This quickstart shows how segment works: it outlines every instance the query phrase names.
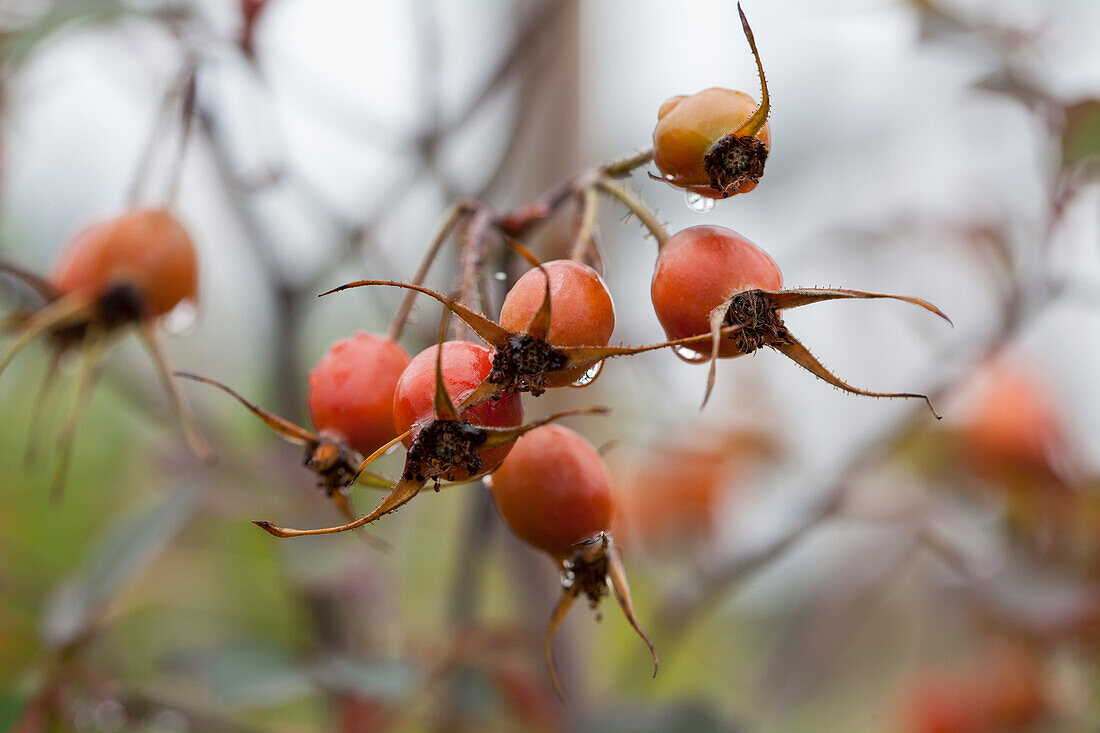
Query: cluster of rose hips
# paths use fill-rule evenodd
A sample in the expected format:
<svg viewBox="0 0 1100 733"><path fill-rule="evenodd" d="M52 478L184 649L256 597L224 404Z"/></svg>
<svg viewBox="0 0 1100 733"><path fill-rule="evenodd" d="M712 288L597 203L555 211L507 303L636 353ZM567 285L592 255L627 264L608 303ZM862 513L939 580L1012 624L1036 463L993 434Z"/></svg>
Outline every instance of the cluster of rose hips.
<svg viewBox="0 0 1100 733"><path fill-rule="evenodd" d="M256 521L268 533L283 538L344 532L364 527L403 506L428 485L463 483L485 477L504 522L524 541L551 556L561 571L562 594L546 633L545 650L555 684L560 689L550 649L553 632L582 592L594 607L610 590L631 624L657 657L636 618L619 551L610 533L615 501L610 475L599 453L579 433L549 423L567 414L604 412L595 407L523 423L522 392L536 397L547 390L586 384L605 359L669 347L693 363L710 362L709 395L717 359L734 358L769 346L836 387L864 396L928 398L916 394L872 392L852 387L826 370L784 325L780 311L826 300L846 298L891 298L913 303L942 316L934 306L917 298L834 289L783 289L779 268L764 251L734 231L715 226L693 227L670 237L637 196L612 182L652 159L667 182L696 195L718 199L753 190L760 179L770 146L768 92L755 42L742 13L743 26L758 67L763 96L759 106L746 94L716 88L667 101L660 109L653 150L576 178L554 205L532 206L502 217L476 201L450 217L430 251L458 229L467 242L503 241L532 265L508 292L497 319L471 309L466 291L457 299L417 284L369 279L339 287L390 286L433 297L445 307L437 343L411 358L398 341L409 307L402 307L388 336L359 332L332 345L310 374L308 400L315 431L298 426L253 404L218 382L189 374L177 375L213 384L228 392L287 440L306 447L305 464L349 521L336 527L296 530ZM154 326L156 320L195 295L195 253L190 239L169 212L139 210L91 228L74 240L54 277L47 281L8 264L2 270L28 284L45 302L39 307L15 313L5 325L17 335L0 360L1 370L20 348L42 333L50 338L56 355L78 345L87 358L78 399L85 399L99 364L100 348L128 325L136 325L149 346L192 445L200 455L207 453L172 382ZM669 341L640 347L609 346L615 323L614 301L585 248L577 248L575 258L541 263L515 239L566 200L592 201L594 190L610 194L630 208L651 229L660 247L652 282L652 303ZM380 484L390 491L375 509L356 519L348 493L357 481ZM402 474L392 481L366 471L372 461L399 443L407 448ZM452 313L485 343L445 339ZM64 429L67 443L75 427L76 410Z"/></svg>

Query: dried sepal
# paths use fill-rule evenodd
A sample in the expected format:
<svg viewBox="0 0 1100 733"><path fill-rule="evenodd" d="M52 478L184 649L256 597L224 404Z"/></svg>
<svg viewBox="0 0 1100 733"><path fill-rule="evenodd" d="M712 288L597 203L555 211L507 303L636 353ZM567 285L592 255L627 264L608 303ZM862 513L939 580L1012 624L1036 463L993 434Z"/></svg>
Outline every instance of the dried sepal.
<svg viewBox="0 0 1100 733"><path fill-rule="evenodd" d="M330 493L330 497L339 512L343 516L350 522L356 520L357 516L351 501L350 497L346 495L341 488ZM380 551L390 551L392 547L388 542L366 531L356 531L355 534L359 537L368 545Z"/></svg>
<svg viewBox="0 0 1100 733"><path fill-rule="evenodd" d="M630 625L647 646L653 661L653 674L655 678L659 668L659 659L655 648L648 636L641 627L634 608L620 553L608 533L602 532L576 546L576 550L571 557L561 561L561 577L562 593L554 609L544 637L544 653L553 685L558 695L564 699L565 693L553 656L552 643L554 636L577 597L582 594L586 596L592 609L596 609L600 601L610 589Z"/></svg>
<svg viewBox="0 0 1100 733"><path fill-rule="evenodd" d="M434 416L436 421L459 421L459 415L445 385L443 374L442 362L444 342L446 338L446 333L452 311L449 307L444 309L439 328L434 380L435 386L433 401Z"/></svg>
<svg viewBox="0 0 1100 733"><path fill-rule="evenodd" d="M394 486L392 490L378 507L370 513L346 524L337 526L316 529L302 530L280 527L267 520L252 521L254 524L275 537L288 538L339 533L356 529L374 521L381 517L394 511L415 497L423 486L423 482L409 481L401 478Z"/></svg>
<svg viewBox="0 0 1100 733"><path fill-rule="evenodd" d="M737 128L716 141L707 151L704 157L704 168L710 179L711 187L725 197L737 192L743 185L758 183L762 176L769 151L767 146L758 136L763 129L770 113L770 99L764 70L751 28L743 11L738 3L738 9L744 33L756 62L761 89L761 101L754 112Z"/></svg>
<svg viewBox="0 0 1100 733"><path fill-rule="evenodd" d="M86 323L95 312L95 303L84 296L70 295L52 301L28 316L22 324L19 332L0 356L0 374L4 371L19 352L39 336L82 323Z"/></svg>
<svg viewBox="0 0 1100 733"><path fill-rule="evenodd" d="M506 392L528 391L540 395L548 374L560 369L565 360L559 354L560 350L547 342L544 337L549 330L550 317L549 278L546 279L546 297L525 333L515 332L505 328L449 297L425 287L393 281L363 280L350 283L322 294L326 295L350 288L377 285L397 287L422 293L437 300L466 323L478 336L496 351L488 383L479 387L472 400L468 396L465 406L476 404Z"/></svg>
<svg viewBox="0 0 1100 733"><path fill-rule="evenodd" d="M230 387L216 380L192 373L180 371L174 371L173 376L214 386L232 397L288 442L299 445L312 445L319 442L319 435L264 409L246 399Z"/></svg>
<svg viewBox="0 0 1100 733"><path fill-rule="evenodd" d="M194 455L206 463L212 463L216 456L199 429L183 396L178 385L172 378L172 372L164 345L152 322L145 320L139 322L139 330L144 346L152 359L157 373L167 394L170 405L180 425L186 440Z"/></svg>
<svg viewBox="0 0 1100 733"><path fill-rule="evenodd" d="M704 408L711 395L716 378L716 367L721 346L722 330L726 317L725 309L721 305L711 312L709 319L710 326L711 350L705 392L700 409Z"/></svg>
<svg viewBox="0 0 1100 733"><path fill-rule="evenodd" d="M539 308L527 327L526 334L529 338L544 342L547 342L550 329L552 312L551 303L550 280L548 274L543 266L539 264L538 269L543 276L544 284L544 296Z"/></svg>
<svg viewBox="0 0 1100 733"><path fill-rule="evenodd" d="M748 136L757 136L770 115L770 100L767 82L761 59L755 42L754 35L739 2L738 10L744 34L749 45L757 67L761 91L761 101L757 109L733 134Z"/></svg>
<svg viewBox="0 0 1100 733"><path fill-rule="evenodd" d="M565 691L558 672L554 657L552 642L558 629L577 598L577 592L573 590L572 585L567 585L563 582L562 593L554 608L544 636L543 644L545 657L553 686L559 697L565 699Z"/></svg>
<svg viewBox="0 0 1100 733"><path fill-rule="evenodd" d="M539 259L524 245L514 238L504 235L504 240L508 246L530 264L533 268L537 268L543 276L544 288L544 296L539 308L528 325L525 334L532 339L546 343L551 325L551 292L549 275Z"/></svg>
<svg viewBox="0 0 1100 733"><path fill-rule="evenodd" d="M63 293L50 281L17 265L0 260L0 272L20 281L32 289L47 301L53 301L62 297Z"/></svg>
<svg viewBox="0 0 1100 733"><path fill-rule="evenodd" d="M408 452L403 473L384 500L371 512L348 524L313 530L299 530L279 527L268 521L253 521L256 525L273 535L282 538L335 533L356 529L395 511L416 496L430 480L438 483L446 478L437 472L440 467L434 465L432 452L441 441L432 431L439 429L451 431L445 435L448 442L466 440L468 444L457 447L452 443L447 446L448 458L513 442L526 433L545 424L570 416L608 413L608 408L595 406L560 412L515 428L494 428L473 425L464 420L444 421L442 428L436 428L440 421L435 421L421 428ZM361 474L371 462L407 437L412 431L405 432L364 460L357 475ZM479 468L461 483L475 480L486 473Z"/></svg>
<svg viewBox="0 0 1100 733"><path fill-rule="evenodd" d="M953 321L935 305L926 300L917 297L844 289L820 288L800 288L780 291L765 291L768 298L777 310L787 310L823 301L843 299L891 299L916 305L938 316L953 326Z"/></svg>
<svg viewBox="0 0 1100 733"><path fill-rule="evenodd" d="M659 670L659 659L654 645L642 628L635 612L632 599L621 556L621 552L610 537L608 537L608 549L607 580L618 603L630 625L647 646L651 654L653 665L653 677L655 678Z"/></svg>
<svg viewBox="0 0 1100 733"><path fill-rule="evenodd" d="M50 496L52 501L56 502L60 500L71 460L73 442L79 422L87 408L91 394L102 367L102 354L106 345L107 336L100 329L93 329L86 337L82 353L82 366L67 415L57 437L57 459L51 483Z"/></svg>
<svg viewBox="0 0 1100 733"><path fill-rule="evenodd" d="M777 291L749 290L736 293L710 313L710 347L708 378L703 404L709 399L715 379L716 362L720 355L722 329L736 326L740 327L730 335L736 347L735 356L752 353L758 349L766 346L780 352L811 373L838 388L850 393L864 396L892 398L923 399L936 419L942 418L927 395L916 393L899 393L870 391L855 387L845 382L825 368L787 329L780 314L782 311L829 300L848 299L892 299L916 305L953 324L949 317L933 304L921 298L844 289L805 288Z"/></svg>
<svg viewBox="0 0 1100 733"><path fill-rule="evenodd" d="M488 448L513 442L523 435L537 428L570 416L591 415L605 415L610 413L610 409L603 406L592 406L558 412L551 415L514 428L481 428L489 433L484 444Z"/></svg>
<svg viewBox="0 0 1100 733"><path fill-rule="evenodd" d="M226 385L213 379L187 372L175 371L174 376L213 386L231 396L285 440L293 444L304 446L306 450L304 464L319 475L319 483L337 509L349 522L355 520L357 515L345 490L357 482L365 485L389 489L393 485L392 481L376 473L365 471L359 460L359 454L328 436L313 432L254 404ZM368 545L381 550L389 550L389 544L365 531L357 533Z"/></svg>
<svg viewBox="0 0 1100 733"><path fill-rule="evenodd" d="M367 279L351 282L323 293L318 297L322 297L335 293L354 288L370 286L386 286L400 288L428 295L446 306L460 318L483 340L491 346L497 347L511 337L513 333L454 299L426 287L397 281Z"/></svg>
<svg viewBox="0 0 1100 733"><path fill-rule="evenodd" d="M929 396L918 393L895 393L870 391L855 387L845 382L826 369L806 347L796 340L792 338L790 343L774 344L772 347L803 368L828 383L844 391L857 395L873 397L919 399L924 401L936 419L942 419L941 415L936 410Z"/></svg>
<svg viewBox="0 0 1100 733"><path fill-rule="evenodd" d="M362 485L369 488L389 490L396 481L382 474L372 471L364 470L356 474L352 483Z"/></svg>
<svg viewBox="0 0 1100 733"><path fill-rule="evenodd" d="M46 416L51 412L54 406L58 378L61 370L61 364L64 353L61 349L55 348L51 351L50 359L38 392L33 403L27 442L24 455L24 464L28 469L37 462L42 452L42 440L45 433Z"/></svg>

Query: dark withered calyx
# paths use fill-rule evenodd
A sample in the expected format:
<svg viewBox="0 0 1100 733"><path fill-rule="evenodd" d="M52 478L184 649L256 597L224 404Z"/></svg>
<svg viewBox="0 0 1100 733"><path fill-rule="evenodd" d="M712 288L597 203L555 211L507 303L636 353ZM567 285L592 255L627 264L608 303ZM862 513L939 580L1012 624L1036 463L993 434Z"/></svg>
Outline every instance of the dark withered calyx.
<svg viewBox="0 0 1100 733"><path fill-rule="evenodd" d="M731 133L718 140L708 151L704 157L704 167L710 179L711 187L725 197L730 196L746 183L758 183L762 177L768 154L768 148L758 137Z"/></svg>
<svg viewBox="0 0 1100 733"><path fill-rule="evenodd" d="M465 421L455 420L436 420L423 428L416 436L407 454L403 479L423 482L432 480L437 482L441 480L454 481L461 469L474 476L481 471L482 462L479 450L488 440L488 432Z"/></svg>
<svg viewBox="0 0 1100 733"><path fill-rule="evenodd" d="M307 443L303 464L318 474L318 487L324 490L329 496L354 482L357 475L360 459L337 441L321 436L317 443Z"/></svg>
<svg viewBox="0 0 1100 733"><path fill-rule="evenodd" d="M505 391L514 392L528 391L535 397L545 392L545 384L550 374L565 368L568 362L568 357L548 342L525 334L515 334L497 349L493 359L492 370L486 379L491 383L498 385Z"/></svg>
<svg viewBox="0 0 1100 733"><path fill-rule="evenodd" d="M599 602L608 592L607 580L608 570L608 537L602 533L582 545L571 559L563 562L562 583L565 590L575 595L585 594L591 608L596 609Z"/></svg>
<svg viewBox="0 0 1100 733"><path fill-rule="evenodd" d="M730 335L740 351L748 355L763 346L793 343L793 338L783 322L778 310L764 291L756 289L739 293L731 298L723 322L724 326L744 325L742 329Z"/></svg>

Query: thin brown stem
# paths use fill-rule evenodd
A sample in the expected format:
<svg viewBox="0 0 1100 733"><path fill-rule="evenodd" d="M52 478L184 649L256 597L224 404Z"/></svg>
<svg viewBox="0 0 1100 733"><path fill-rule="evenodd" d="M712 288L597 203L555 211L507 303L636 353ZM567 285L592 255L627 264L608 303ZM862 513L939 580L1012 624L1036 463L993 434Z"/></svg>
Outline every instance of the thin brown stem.
<svg viewBox="0 0 1100 733"><path fill-rule="evenodd" d="M460 203L451 207L447 212L432 239L421 263L412 280L412 284L419 286L423 284L431 267L442 247L463 218L467 217L471 210L468 203ZM400 339L418 293L410 289L405 296L399 309L391 323L388 333L390 339L396 341Z"/></svg>
<svg viewBox="0 0 1100 733"><path fill-rule="evenodd" d="M152 128L144 145L132 180L125 198L131 207L135 206L139 203L149 177L149 173L157 150L158 144L163 135L171 117L170 113L177 99L183 94L189 83L189 78L193 78L194 69L190 67L185 69L172 83L165 95Z"/></svg>
<svg viewBox="0 0 1100 733"><path fill-rule="evenodd" d="M180 138L176 156L170 176L166 196L166 201L169 206L175 206L179 197L179 190L186 153L194 121L198 74L197 62L193 59L188 62L189 71L182 96L180 128Z"/></svg>
<svg viewBox="0 0 1100 733"><path fill-rule="evenodd" d="M460 259L461 265L461 275L456 299L458 303L473 308L475 292L481 279L484 263L489 252L489 240L494 231L492 227L494 213L485 206L479 206L471 216L460 236L462 244ZM467 324L459 319L455 327L455 338L463 339Z"/></svg>
<svg viewBox="0 0 1100 733"><path fill-rule="evenodd" d="M595 188L589 187L580 195L581 201L581 216L569 257L575 261L584 263L588 261L593 244L593 236L599 202L598 192Z"/></svg>

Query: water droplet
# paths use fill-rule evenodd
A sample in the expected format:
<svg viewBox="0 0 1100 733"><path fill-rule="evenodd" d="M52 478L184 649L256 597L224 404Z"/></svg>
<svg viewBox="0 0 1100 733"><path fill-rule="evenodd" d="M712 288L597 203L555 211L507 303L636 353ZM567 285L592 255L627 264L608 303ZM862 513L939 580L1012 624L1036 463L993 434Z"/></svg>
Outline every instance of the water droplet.
<svg viewBox="0 0 1100 733"><path fill-rule="evenodd" d="M670 348L676 356L687 363L695 364L702 363L710 359L708 354L701 354L693 350L681 345L674 345Z"/></svg>
<svg viewBox="0 0 1100 733"><path fill-rule="evenodd" d="M482 477L482 481L485 487L491 490L493 485L492 474Z"/></svg>
<svg viewBox="0 0 1100 733"><path fill-rule="evenodd" d="M573 387L584 387L594 382L601 372L604 364L604 362L600 361L587 370L587 371L572 384Z"/></svg>
<svg viewBox="0 0 1100 733"><path fill-rule="evenodd" d="M561 573L561 586L565 589L571 588L575 581L575 574L572 570Z"/></svg>
<svg viewBox="0 0 1100 733"><path fill-rule="evenodd" d="M503 271L497 271L493 276L495 280L503 282L507 279L507 274Z"/></svg>
<svg viewBox="0 0 1100 733"><path fill-rule="evenodd" d="M163 317L162 322L165 331L174 337L184 337L193 333L197 328L199 317L199 311L195 301L189 299L182 301L171 311Z"/></svg>
<svg viewBox="0 0 1100 733"><path fill-rule="evenodd" d="M697 213L705 213L711 211L715 206L715 200L690 191L685 193L685 200L688 208Z"/></svg>

